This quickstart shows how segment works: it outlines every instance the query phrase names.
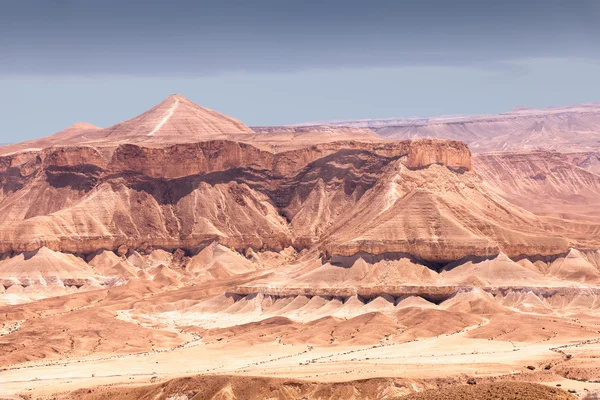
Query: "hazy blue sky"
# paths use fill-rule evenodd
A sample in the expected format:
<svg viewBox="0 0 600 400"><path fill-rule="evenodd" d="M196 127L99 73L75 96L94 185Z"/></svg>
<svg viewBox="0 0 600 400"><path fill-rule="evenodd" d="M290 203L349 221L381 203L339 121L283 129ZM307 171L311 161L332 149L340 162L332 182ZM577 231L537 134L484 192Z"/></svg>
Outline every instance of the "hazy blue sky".
<svg viewBox="0 0 600 400"><path fill-rule="evenodd" d="M105 127L138 114L172 93L179 93L204 106L232 115L249 125L271 125L330 119L365 118L459 113L467 114L503 112L518 104L540 107L600 100L600 1L521 0L500 2L467 0L406 1L304 0L206 1L21 0L0 2L0 142L15 142L54 133L79 120Z"/></svg>

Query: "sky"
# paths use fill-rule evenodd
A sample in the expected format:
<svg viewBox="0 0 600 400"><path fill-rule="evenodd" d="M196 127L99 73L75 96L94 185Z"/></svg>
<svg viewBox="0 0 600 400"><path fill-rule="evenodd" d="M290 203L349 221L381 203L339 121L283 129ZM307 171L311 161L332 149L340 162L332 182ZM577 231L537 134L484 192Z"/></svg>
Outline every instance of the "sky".
<svg viewBox="0 0 600 400"><path fill-rule="evenodd" d="M231 115L251 126L291 124L311 121L453 114L503 113L518 104L539 108L600 100L600 2L595 0L522 0L518 1L432 0L409 1L395 0L297 0L212 1L194 0L153 1L127 0L0 0L0 143L10 143L52 134L80 120L104 127L135 116L163 100L169 94L178 93L203 106Z"/></svg>

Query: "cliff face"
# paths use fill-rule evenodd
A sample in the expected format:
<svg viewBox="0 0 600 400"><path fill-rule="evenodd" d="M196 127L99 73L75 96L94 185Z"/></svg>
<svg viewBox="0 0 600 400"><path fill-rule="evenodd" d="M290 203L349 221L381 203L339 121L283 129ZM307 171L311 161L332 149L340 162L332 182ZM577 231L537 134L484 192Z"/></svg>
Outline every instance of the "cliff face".
<svg viewBox="0 0 600 400"><path fill-rule="evenodd" d="M382 143L367 143L351 141L342 141L319 144L280 153L275 153L260 149L248 143L226 140L216 140L159 147L150 147L134 144L121 144L110 150L88 146L68 146L52 147L37 151L22 152L0 157L0 172L6 172L11 168L16 168L22 176L29 175L28 169L33 168L38 171L72 167L92 166L99 170L105 170L114 173L126 172L146 175L151 177L169 179L239 168L265 170L277 176L288 176L292 175L319 159L341 152L366 152L378 156L393 158L406 157L404 164L411 168L422 168L434 164L444 165L452 168L471 169L471 154L467 146L460 142L429 139L422 139Z"/></svg>
<svg viewBox="0 0 600 400"><path fill-rule="evenodd" d="M377 156L392 158L399 158L406 157L404 164L412 168L419 168L426 167L432 164L440 164L453 168L471 169L471 154L467 146L462 142L434 139L420 139L416 140L409 140L379 143L369 143L350 141L342 141L309 146L297 150L280 153L275 156L275 170L279 173L285 175L295 172L314 161L341 151L348 152L369 152Z"/></svg>
<svg viewBox="0 0 600 400"><path fill-rule="evenodd" d="M569 236L569 228L560 231L508 204L494 194L488 193L471 169L471 155L465 144L459 142L429 139L382 143L344 142L323 143L281 153L273 153L242 142L219 140L154 147L123 143L112 149L89 146L55 147L0 157L0 208L1 216L0 251L30 251L45 246L54 250L87 253L103 248L114 249L122 245L134 248L158 247L196 249L214 240L239 249L250 247L281 249L290 245L300 248L320 247L325 253L347 255L362 251L373 253L406 251L429 260L457 259L472 254L483 255L504 250L512 254L562 251L578 238Z"/></svg>
<svg viewBox="0 0 600 400"><path fill-rule="evenodd" d="M207 142L175 145L161 148L149 148L131 144L121 145L114 151L110 164L111 168L114 172L127 171L156 178L169 179L239 168L269 169L273 162L273 154L243 143L228 141L209 141Z"/></svg>
<svg viewBox="0 0 600 400"><path fill-rule="evenodd" d="M420 168L428 166L432 164L441 164L453 168L457 168L467 170L471 170L471 154L469 149L463 142L453 141L437 141L430 138L425 140L420 140L418 146L411 146L408 153L407 167L412 168Z"/></svg>

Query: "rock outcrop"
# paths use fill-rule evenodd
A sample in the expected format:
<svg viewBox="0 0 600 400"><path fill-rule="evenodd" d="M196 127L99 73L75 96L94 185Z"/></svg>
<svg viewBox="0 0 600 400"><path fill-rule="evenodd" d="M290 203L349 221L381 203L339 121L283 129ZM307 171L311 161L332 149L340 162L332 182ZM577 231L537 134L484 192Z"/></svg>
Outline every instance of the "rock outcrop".
<svg viewBox="0 0 600 400"><path fill-rule="evenodd" d="M89 146L64 146L0 157L3 194L0 208L5 216L0 246L3 251L31 251L42 246L73 252L91 252L103 247L115 248L124 244L137 248L144 242L161 247L197 247L206 241L219 238L229 245L282 248L292 244L294 236L286 221L280 214L308 181L301 181L308 175L318 173L321 178L329 179L323 165L333 166L339 160L353 170L353 163L374 162L381 167L395 160L409 164L411 168L424 168L433 162L466 170L470 169L470 153L464 144L435 140L408 141L377 144L354 142L337 142L313 145L308 148L275 154L241 142L217 140L160 147L148 147L132 144L121 144L109 152ZM342 169L339 173L349 178L351 171ZM31 193L46 194L42 198ZM431 156L422 156L429 151L433 152Z"/></svg>
<svg viewBox="0 0 600 400"><path fill-rule="evenodd" d="M464 143L456 141L448 141L442 142L430 139L419 141L419 146L412 146L409 151L406 166L410 168L422 168L434 164L439 164L454 168L469 170L471 169L471 153Z"/></svg>

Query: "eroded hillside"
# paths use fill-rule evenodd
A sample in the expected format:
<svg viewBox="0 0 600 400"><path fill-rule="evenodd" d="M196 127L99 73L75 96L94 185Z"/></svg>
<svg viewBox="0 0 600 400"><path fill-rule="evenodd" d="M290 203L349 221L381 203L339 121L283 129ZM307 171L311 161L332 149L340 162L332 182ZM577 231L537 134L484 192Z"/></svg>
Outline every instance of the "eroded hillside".
<svg viewBox="0 0 600 400"><path fill-rule="evenodd" d="M0 376L5 393L55 396L55 392L81 388L91 397L119 393L125 396L202 396L215 399L270 395L288 398L332 398L336 396L387 398L460 384L510 380L558 385L577 391L598 389L598 316L600 312L600 230L596 152L557 152L486 153L473 156L464 142L442 139L385 140L368 130L336 127L269 127L252 130L236 120L174 95L140 116L104 129L81 123L48 138L0 148ZM87 388L125 383L157 385L128 391ZM549 395L563 393L554 389L506 384L507 391L515 387ZM189 375L231 376L172 380ZM206 387L179 390L192 381Z"/></svg>

